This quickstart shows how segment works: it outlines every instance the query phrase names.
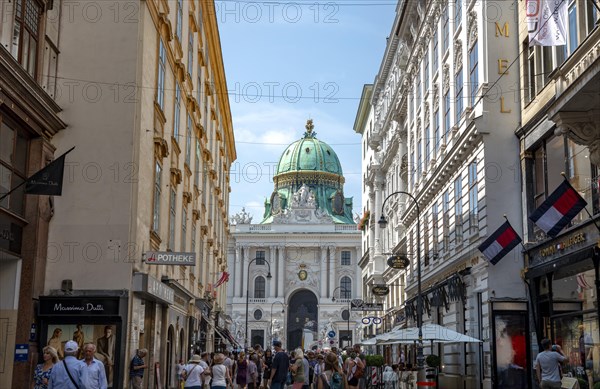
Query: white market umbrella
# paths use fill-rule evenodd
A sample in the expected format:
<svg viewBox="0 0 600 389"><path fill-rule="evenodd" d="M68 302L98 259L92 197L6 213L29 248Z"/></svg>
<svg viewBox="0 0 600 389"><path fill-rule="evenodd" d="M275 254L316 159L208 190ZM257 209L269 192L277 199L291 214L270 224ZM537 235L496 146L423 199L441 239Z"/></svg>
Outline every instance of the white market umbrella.
<svg viewBox="0 0 600 389"><path fill-rule="evenodd" d="M483 341L477 339L457 332L448 328L435 324L426 324L422 326L423 342L427 341L439 343L478 343ZM378 344L388 344L411 343L415 342L419 340L417 327L408 328L399 330L388 333Z"/></svg>

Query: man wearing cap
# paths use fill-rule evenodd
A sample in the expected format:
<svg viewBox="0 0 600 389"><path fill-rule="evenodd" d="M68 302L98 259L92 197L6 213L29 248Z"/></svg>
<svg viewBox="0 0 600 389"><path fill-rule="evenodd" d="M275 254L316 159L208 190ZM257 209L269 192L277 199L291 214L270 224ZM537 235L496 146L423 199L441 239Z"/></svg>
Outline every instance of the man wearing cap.
<svg viewBox="0 0 600 389"><path fill-rule="evenodd" d="M96 350L96 346L92 343L86 343L83 347L83 351L84 359L82 365L82 375L81 380L84 388L89 389L107 389L108 386L104 364L94 357Z"/></svg>
<svg viewBox="0 0 600 389"><path fill-rule="evenodd" d="M48 389L83 389L84 387L81 380L83 364L76 358L78 351L78 345L76 341L71 340L66 342L64 349L65 358L60 362L54 365L50 374L50 378L48 384Z"/></svg>
<svg viewBox="0 0 600 389"><path fill-rule="evenodd" d="M289 368L289 359L286 353L281 349L282 343L276 339L273 344L276 353L273 359L271 370L271 389L280 389L284 388L286 381Z"/></svg>

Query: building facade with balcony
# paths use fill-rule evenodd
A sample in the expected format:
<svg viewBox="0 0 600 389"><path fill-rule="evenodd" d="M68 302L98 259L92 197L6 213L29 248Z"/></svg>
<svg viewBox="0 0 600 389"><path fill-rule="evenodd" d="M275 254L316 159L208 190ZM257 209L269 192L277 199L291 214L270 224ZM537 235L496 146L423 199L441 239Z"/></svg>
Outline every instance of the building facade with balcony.
<svg viewBox="0 0 600 389"><path fill-rule="evenodd" d="M24 185L7 195L27 178L44 167L62 152L54 143L57 134L67 126L59 114L61 110L55 100L54 79L59 41L59 21L56 1L18 1L3 3L0 11L0 113L0 198L0 258L0 388L30 387L33 369L43 353L36 340L36 329L37 298L43 293L45 284L44 275L48 254L48 230L55 208L52 199L46 196L24 194ZM15 359L15 349L22 353Z"/></svg>
<svg viewBox="0 0 600 389"><path fill-rule="evenodd" d="M369 143L376 156L367 164L366 183L370 196L371 225L368 234L373 245L368 283L397 285L398 297L387 295L388 304L402 304L399 321L405 318L409 327L417 326L418 254L420 258L423 311L423 323L434 323L482 340L481 344L439 343L425 344L425 355L435 354L441 357L440 385L444 387L501 387L507 379L528 385L532 362L521 355L514 359L510 354L508 363L518 372L506 369L507 334L523 350L529 347L526 290L521 277L524 265L521 253L516 249L494 266L486 261L476 248L508 218L517 232L521 230L522 216L518 141L513 132L519 125L521 104L516 96L519 80L517 70L507 71L508 64L520 54L516 31L517 11L508 2L496 1L399 1L384 56L373 87L374 124ZM403 270L389 269L385 261L393 254L406 256L410 264ZM386 202L383 214L388 221L388 228L382 230L376 223ZM415 351L408 348L406 358L407 363L416 364ZM416 201L405 195L394 192L409 192ZM417 238L418 220L421 226L419 242Z"/></svg>
<svg viewBox="0 0 600 389"><path fill-rule="evenodd" d="M600 148L600 51L599 2L571 0L567 3L566 45L547 47L530 45L525 4L518 4L519 18L518 35L522 50L519 58L521 83L522 123L516 132L520 142L520 168L522 172L522 193L525 252L527 257L526 278L530 299L530 332L536 335L531 344L536 344L545 336L561 346L570 359L562 371L577 378L581 387L592 387L600 382L600 268L600 251L598 247L600 236L600 197L599 186ZM547 235L527 218L566 179L587 203L587 207L578 214L565 229L553 237ZM537 349L530 348L533 358Z"/></svg>
<svg viewBox="0 0 600 389"><path fill-rule="evenodd" d="M273 178L274 190L265 202L265 212L260 222L253 225L251 216L244 212L233 216L228 261L231 277L228 284L227 311L233 321L233 334L240 345L269 347L273 339L280 339L285 349L290 350L300 347L306 349L348 345L358 339L355 335L360 316L350 311L351 300L361 296L359 260L361 251L360 234L352 215L352 198L345 197L343 171L335 151L326 143L318 139L310 119L303 137L290 145L283 151Z"/></svg>
<svg viewBox="0 0 600 389"><path fill-rule="evenodd" d="M65 341L94 342L99 347L96 357L105 363L110 387L125 387L129 379L129 364L136 349L149 349L144 387L173 387L177 381L175 366L179 359L187 360L194 351L213 351L227 341L217 327L225 325L225 286L216 289L212 286L227 267L229 169L236 153L214 1L154 1L121 3L100 2L83 4L61 1L20 0L3 4L1 34L2 177L14 177L1 187L9 189L45 165L48 159L75 146L66 159L62 197L32 196L16 192L1 203L2 235L2 296L2 323L3 352L2 387L28 387L42 347L50 343L62 354ZM150 252L195 253L191 266L159 264L146 255ZM24 362L11 363L15 345L29 345Z"/></svg>

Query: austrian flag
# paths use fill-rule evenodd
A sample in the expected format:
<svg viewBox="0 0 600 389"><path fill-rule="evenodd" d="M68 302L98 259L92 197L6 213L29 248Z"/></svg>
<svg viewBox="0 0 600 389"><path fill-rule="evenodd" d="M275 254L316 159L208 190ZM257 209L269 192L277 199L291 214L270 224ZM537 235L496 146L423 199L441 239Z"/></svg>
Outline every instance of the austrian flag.
<svg viewBox="0 0 600 389"><path fill-rule="evenodd" d="M229 278L229 273L227 272L222 272L222 273L218 281L215 283L214 288L216 288L223 284L224 283L228 282Z"/></svg>
<svg viewBox="0 0 600 389"><path fill-rule="evenodd" d="M555 237L563 228L567 226L572 219L588 204L569 183L566 179L530 216L529 219L535 223L539 227L550 237Z"/></svg>
<svg viewBox="0 0 600 389"><path fill-rule="evenodd" d="M481 251L487 260L491 262L494 265L502 259L502 258L522 241L521 237L517 234L508 221L499 228L477 248Z"/></svg>

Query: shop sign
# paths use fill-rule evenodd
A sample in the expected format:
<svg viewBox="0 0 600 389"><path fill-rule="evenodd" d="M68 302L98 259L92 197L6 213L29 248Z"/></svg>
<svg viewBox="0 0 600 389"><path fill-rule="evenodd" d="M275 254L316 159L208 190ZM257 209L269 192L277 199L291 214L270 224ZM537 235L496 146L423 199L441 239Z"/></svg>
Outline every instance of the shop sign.
<svg viewBox="0 0 600 389"><path fill-rule="evenodd" d="M405 269L409 266L410 262L408 258L404 255L394 255L390 257L389 257L387 261L388 266L394 269Z"/></svg>
<svg viewBox="0 0 600 389"><path fill-rule="evenodd" d="M61 316L70 315L100 316L113 315L119 315L119 299L80 297L69 298L67 297L48 297L40 299L39 315L46 315Z"/></svg>
<svg viewBox="0 0 600 389"><path fill-rule="evenodd" d="M175 293L173 289L164 283L149 275L144 273L135 273L133 281L133 291L138 292L145 293L168 304L174 304L174 297Z"/></svg>
<svg viewBox="0 0 600 389"><path fill-rule="evenodd" d="M372 288L372 293L377 296L385 296L389 294L390 290L389 286L385 285L374 285Z"/></svg>
<svg viewBox="0 0 600 389"><path fill-rule="evenodd" d="M149 251L145 253L145 263L152 265L170 265L191 266L195 266L196 262L196 252L167 252Z"/></svg>
<svg viewBox="0 0 600 389"><path fill-rule="evenodd" d="M580 243L586 242L586 236L584 232L579 232L564 239L541 249L540 250L540 257L547 257L558 253Z"/></svg>
<svg viewBox="0 0 600 389"><path fill-rule="evenodd" d="M351 311L383 311L383 303L368 303L364 302L361 300L352 300L351 303Z"/></svg>

